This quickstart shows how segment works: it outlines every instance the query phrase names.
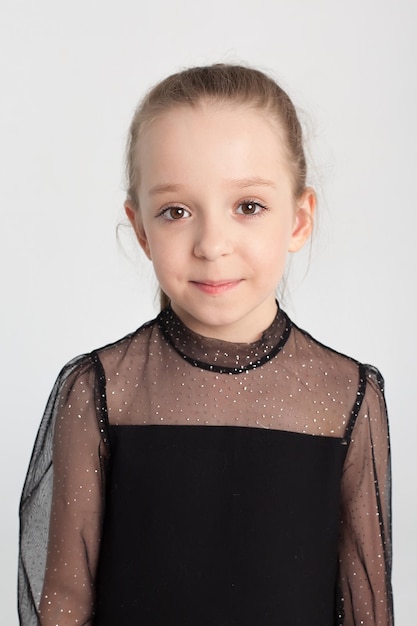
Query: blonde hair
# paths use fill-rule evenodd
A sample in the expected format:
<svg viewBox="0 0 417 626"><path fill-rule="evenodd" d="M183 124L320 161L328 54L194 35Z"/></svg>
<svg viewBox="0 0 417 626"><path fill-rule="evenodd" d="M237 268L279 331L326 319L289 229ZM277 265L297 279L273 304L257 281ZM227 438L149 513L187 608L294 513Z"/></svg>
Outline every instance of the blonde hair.
<svg viewBox="0 0 417 626"><path fill-rule="evenodd" d="M137 193L139 182L139 174L136 155L141 133L144 127L160 115L176 106L196 106L204 100L233 103L237 105L247 105L266 112L277 120L283 135L290 171L293 181L294 195L298 198L305 191L307 170L304 150L302 129L294 105L285 91L271 78L259 70L238 65L215 64L209 66L193 67L169 76L157 84L149 91L136 110L130 126L126 154L127 200L134 210L139 210ZM160 303L162 309L169 304L169 298L161 291Z"/></svg>

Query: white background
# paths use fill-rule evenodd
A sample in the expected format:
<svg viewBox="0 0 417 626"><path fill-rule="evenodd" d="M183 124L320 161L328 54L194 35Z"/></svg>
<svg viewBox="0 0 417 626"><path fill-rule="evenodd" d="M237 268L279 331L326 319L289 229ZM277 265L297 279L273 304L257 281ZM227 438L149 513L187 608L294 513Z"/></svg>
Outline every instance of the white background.
<svg viewBox="0 0 417 626"><path fill-rule="evenodd" d="M49 392L59 368L71 357L123 336L155 313L154 286L148 262L135 252L132 242L121 231L121 244L116 242L115 229L122 217L123 189L123 154L126 133L134 107L146 88L162 77L185 66L223 61L246 62L271 72L289 90L307 126L309 151L314 165L311 177L319 192L319 221L311 252L307 250L294 267L285 306L298 322L322 341L365 362L376 364L385 375L391 420L394 478L394 583L398 625L414 625L417 549L415 353L416 255L416 46L417 4L412 0L274 0L212 0L208 3L186 1L98 0L2 0L0 6L0 192L2 373L0 565L1 624L17 625L15 598L19 496L37 427Z"/></svg>

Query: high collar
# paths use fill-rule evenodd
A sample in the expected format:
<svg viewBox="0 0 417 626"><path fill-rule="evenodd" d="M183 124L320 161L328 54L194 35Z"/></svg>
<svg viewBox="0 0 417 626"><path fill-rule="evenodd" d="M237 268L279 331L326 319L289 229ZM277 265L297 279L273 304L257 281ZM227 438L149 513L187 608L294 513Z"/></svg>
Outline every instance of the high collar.
<svg viewBox="0 0 417 626"><path fill-rule="evenodd" d="M171 308L167 307L157 316L158 325L164 337L185 360L196 367L220 373L238 374L258 367L266 363L278 353L285 343L291 330L291 322L285 313L279 308L272 323L262 334L260 339L251 343L237 343L203 336L192 331L185 325Z"/></svg>

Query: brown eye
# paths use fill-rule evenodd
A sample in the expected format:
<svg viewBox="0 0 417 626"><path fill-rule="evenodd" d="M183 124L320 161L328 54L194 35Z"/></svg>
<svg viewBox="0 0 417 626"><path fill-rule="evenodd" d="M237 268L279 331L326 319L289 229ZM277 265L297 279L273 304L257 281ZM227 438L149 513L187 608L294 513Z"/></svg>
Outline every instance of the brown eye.
<svg viewBox="0 0 417 626"><path fill-rule="evenodd" d="M255 215L259 213L264 207L258 203L253 201L245 201L247 202L242 202L239 206L237 210L237 213L245 215Z"/></svg>
<svg viewBox="0 0 417 626"><path fill-rule="evenodd" d="M167 207L167 208L163 210L162 214L163 218L171 221L180 220L187 217L190 217L190 212L182 207L177 206Z"/></svg>

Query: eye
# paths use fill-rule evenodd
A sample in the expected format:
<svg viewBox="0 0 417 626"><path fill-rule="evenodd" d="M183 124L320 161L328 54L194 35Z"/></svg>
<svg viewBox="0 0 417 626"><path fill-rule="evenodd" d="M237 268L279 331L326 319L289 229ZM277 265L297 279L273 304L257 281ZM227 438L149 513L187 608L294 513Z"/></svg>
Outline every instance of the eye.
<svg viewBox="0 0 417 626"><path fill-rule="evenodd" d="M267 207L256 201L249 200L240 203L236 211L238 214L247 215L256 215L258 214Z"/></svg>
<svg viewBox="0 0 417 626"><path fill-rule="evenodd" d="M190 217L191 216L190 212L186 209L182 207L178 206L171 206L163 209L159 214L161 218L171 221L175 221Z"/></svg>

